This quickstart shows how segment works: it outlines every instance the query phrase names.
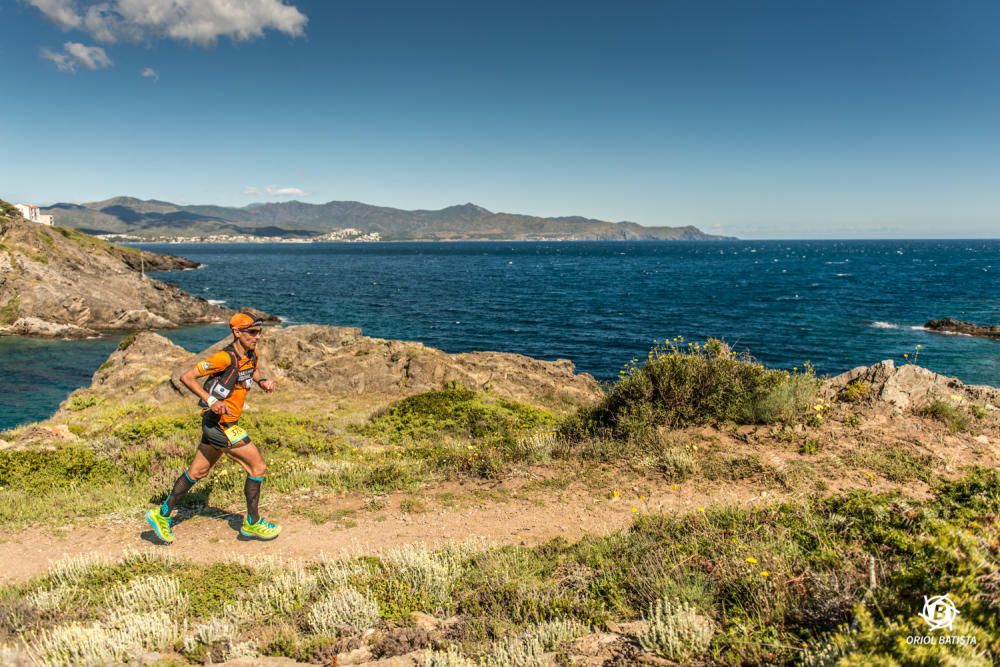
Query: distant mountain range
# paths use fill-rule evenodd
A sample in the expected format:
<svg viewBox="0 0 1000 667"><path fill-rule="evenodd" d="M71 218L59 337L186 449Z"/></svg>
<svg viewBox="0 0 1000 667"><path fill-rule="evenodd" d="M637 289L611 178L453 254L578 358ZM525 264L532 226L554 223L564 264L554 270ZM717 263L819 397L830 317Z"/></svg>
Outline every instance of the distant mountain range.
<svg viewBox="0 0 1000 667"><path fill-rule="evenodd" d="M382 240L715 240L728 238L706 234L693 226L673 227L646 227L630 222L608 222L580 217L545 218L526 215L493 212L471 203L434 210L403 210L348 201L332 201L325 204L310 204L297 201L253 204L243 207L229 207L210 205L181 205L159 200L144 200L128 197L115 197L107 200L82 204L58 203L43 210L55 216L55 224L98 234L118 233L147 238L176 238L217 235L281 237L316 237L338 229L353 228L366 233L379 233Z"/></svg>

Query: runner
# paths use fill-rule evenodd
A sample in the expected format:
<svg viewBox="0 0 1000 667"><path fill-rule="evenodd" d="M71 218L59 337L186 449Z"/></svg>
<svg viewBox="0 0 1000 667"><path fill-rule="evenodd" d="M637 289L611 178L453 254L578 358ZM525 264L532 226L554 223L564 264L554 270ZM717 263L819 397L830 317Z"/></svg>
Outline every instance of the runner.
<svg viewBox="0 0 1000 667"><path fill-rule="evenodd" d="M261 519L258 509L259 496L266 469L263 458L245 430L238 425L247 392L255 381L267 394L275 390L273 381L261 377L255 350L262 332L262 321L244 312L231 317L230 324L234 338L232 343L183 373L179 379L199 398L203 412L201 441L192 463L177 479L170 493L159 509L147 510L146 519L158 537L169 544L174 539L170 514L197 481L205 477L224 452L238 462L246 469L245 493L247 512L240 532L242 536L266 540L274 539L281 531L280 526ZM211 376L202 387L197 378Z"/></svg>

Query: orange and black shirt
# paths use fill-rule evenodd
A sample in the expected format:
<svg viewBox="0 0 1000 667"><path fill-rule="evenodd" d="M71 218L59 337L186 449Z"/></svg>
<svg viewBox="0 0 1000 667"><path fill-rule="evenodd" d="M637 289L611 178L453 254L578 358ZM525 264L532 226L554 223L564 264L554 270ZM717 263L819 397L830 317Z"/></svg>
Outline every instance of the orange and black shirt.
<svg viewBox="0 0 1000 667"><path fill-rule="evenodd" d="M257 364L257 356L239 356L237 362L239 370L235 385L229 395L223 399L231 414L221 416L220 423L232 424L238 421L242 412L247 393L253 382L252 378ZM198 362L196 366L199 377L203 377L218 374L230 367L232 359L227 350L231 351L236 354L234 346L230 346L213 354L208 358Z"/></svg>

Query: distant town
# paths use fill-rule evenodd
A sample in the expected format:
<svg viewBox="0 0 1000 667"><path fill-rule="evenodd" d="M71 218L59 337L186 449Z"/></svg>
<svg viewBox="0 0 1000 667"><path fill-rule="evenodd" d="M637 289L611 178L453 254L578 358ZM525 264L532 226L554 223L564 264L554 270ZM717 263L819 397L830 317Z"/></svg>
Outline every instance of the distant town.
<svg viewBox="0 0 1000 667"><path fill-rule="evenodd" d="M217 234L201 236L187 236L183 237L169 236L143 237L130 234L97 234L97 238L111 242L134 243L300 243L343 242L381 242L381 235L377 232L368 233L354 228L344 228L335 230L314 237L302 237L239 235Z"/></svg>

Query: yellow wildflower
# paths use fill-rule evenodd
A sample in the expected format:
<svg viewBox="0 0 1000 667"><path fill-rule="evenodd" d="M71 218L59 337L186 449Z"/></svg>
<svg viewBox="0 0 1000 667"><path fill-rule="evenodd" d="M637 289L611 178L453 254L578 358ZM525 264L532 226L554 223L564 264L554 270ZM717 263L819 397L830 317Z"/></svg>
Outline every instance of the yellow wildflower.
<svg viewBox="0 0 1000 667"><path fill-rule="evenodd" d="M703 507L698 507L697 510L699 512L705 513L705 508Z"/></svg>
<svg viewBox="0 0 1000 667"><path fill-rule="evenodd" d="M766 577L770 576L770 572L768 570L764 570L760 572L761 576Z"/></svg>
<svg viewBox="0 0 1000 667"><path fill-rule="evenodd" d="M752 557L748 557L745 559L747 563L751 564L755 564L758 562L757 559L751 556Z"/></svg>
<svg viewBox="0 0 1000 667"><path fill-rule="evenodd" d="M631 509L632 514L633 513L637 513L638 511L638 509L637 508L633 506Z"/></svg>

